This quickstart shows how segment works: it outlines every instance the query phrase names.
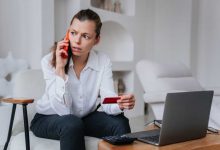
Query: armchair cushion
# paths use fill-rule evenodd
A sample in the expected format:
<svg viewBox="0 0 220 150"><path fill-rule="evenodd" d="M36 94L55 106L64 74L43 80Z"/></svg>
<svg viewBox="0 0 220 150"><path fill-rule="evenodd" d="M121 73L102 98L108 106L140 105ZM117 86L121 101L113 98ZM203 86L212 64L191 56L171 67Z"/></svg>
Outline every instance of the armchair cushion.
<svg viewBox="0 0 220 150"><path fill-rule="evenodd" d="M156 62L148 60L141 60L139 63L141 64L142 63L151 71L157 76L155 77L179 77L186 76L184 77L191 76L192 76L192 74L189 69L182 64L183 63L177 62L174 63L170 62Z"/></svg>
<svg viewBox="0 0 220 150"><path fill-rule="evenodd" d="M188 91L193 90L199 90L203 89L198 82L198 81L193 78L192 75L191 71L184 65L178 62L172 63L161 63L148 60L142 60L138 62L136 66L136 70L142 86L145 92L151 91L155 91L180 90Z"/></svg>

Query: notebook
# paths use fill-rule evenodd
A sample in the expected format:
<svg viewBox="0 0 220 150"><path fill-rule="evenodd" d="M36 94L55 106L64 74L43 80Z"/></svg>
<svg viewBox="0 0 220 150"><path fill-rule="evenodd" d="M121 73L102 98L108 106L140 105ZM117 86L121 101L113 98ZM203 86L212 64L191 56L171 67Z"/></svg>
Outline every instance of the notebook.
<svg viewBox="0 0 220 150"><path fill-rule="evenodd" d="M161 146L191 140L198 139L206 136L211 106L214 91L195 91L191 92L168 93L166 97L164 112L162 122L162 128L148 131L144 131L133 133L127 134L125 135L129 137L136 138L140 141L151 144Z"/></svg>

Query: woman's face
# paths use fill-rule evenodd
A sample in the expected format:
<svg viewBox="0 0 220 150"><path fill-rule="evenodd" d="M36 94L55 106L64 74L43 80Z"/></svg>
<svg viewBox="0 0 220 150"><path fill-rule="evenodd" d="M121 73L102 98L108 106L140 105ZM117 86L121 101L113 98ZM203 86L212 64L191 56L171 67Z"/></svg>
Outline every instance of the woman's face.
<svg viewBox="0 0 220 150"><path fill-rule="evenodd" d="M95 29L96 29L96 25L94 21L87 20L83 21L81 21L76 18L75 18L72 23L69 29L70 32L69 33L70 44L72 52L73 55L78 56L83 56L88 55L93 46L99 42L99 36L97 39Z"/></svg>

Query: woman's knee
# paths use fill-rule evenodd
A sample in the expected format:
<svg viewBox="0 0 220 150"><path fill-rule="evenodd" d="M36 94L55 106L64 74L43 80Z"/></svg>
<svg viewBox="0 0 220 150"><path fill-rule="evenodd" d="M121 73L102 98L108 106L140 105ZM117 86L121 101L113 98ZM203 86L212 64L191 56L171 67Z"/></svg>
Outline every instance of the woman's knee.
<svg viewBox="0 0 220 150"><path fill-rule="evenodd" d="M73 115L66 115L61 117L64 117L61 120L61 124L60 133L61 135L66 134L64 135L68 134L72 134L76 135L79 134L83 134L84 130L84 128L83 121L79 118Z"/></svg>
<svg viewBox="0 0 220 150"><path fill-rule="evenodd" d="M111 125L115 126L113 128L115 129L114 134L115 135L119 135L123 134L132 132L131 131L130 129L129 120L123 115L119 115L117 116L116 117L116 118L113 124Z"/></svg>

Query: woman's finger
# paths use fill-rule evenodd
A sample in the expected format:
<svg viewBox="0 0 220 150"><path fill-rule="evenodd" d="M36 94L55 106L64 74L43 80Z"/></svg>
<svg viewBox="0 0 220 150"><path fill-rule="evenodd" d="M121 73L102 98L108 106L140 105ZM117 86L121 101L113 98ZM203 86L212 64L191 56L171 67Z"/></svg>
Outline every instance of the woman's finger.
<svg viewBox="0 0 220 150"><path fill-rule="evenodd" d="M122 95L121 98L122 99L131 99L135 96L132 94L124 94L126 95Z"/></svg>
<svg viewBox="0 0 220 150"><path fill-rule="evenodd" d="M119 105L123 108L129 109L127 108L133 108L134 106L134 102L130 103L124 103Z"/></svg>
<svg viewBox="0 0 220 150"><path fill-rule="evenodd" d="M57 50L61 50L62 49L66 46L68 47L69 46L69 42L65 40L66 41L62 40L64 41L59 41L57 44Z"/></svg>
<svg viewBox="0 0 220 150"><path fill-rule="evenodd" d="M125 103L134 102L136 100L134 99L121 99L117 101L119 102L117 103Z"/></svg>

